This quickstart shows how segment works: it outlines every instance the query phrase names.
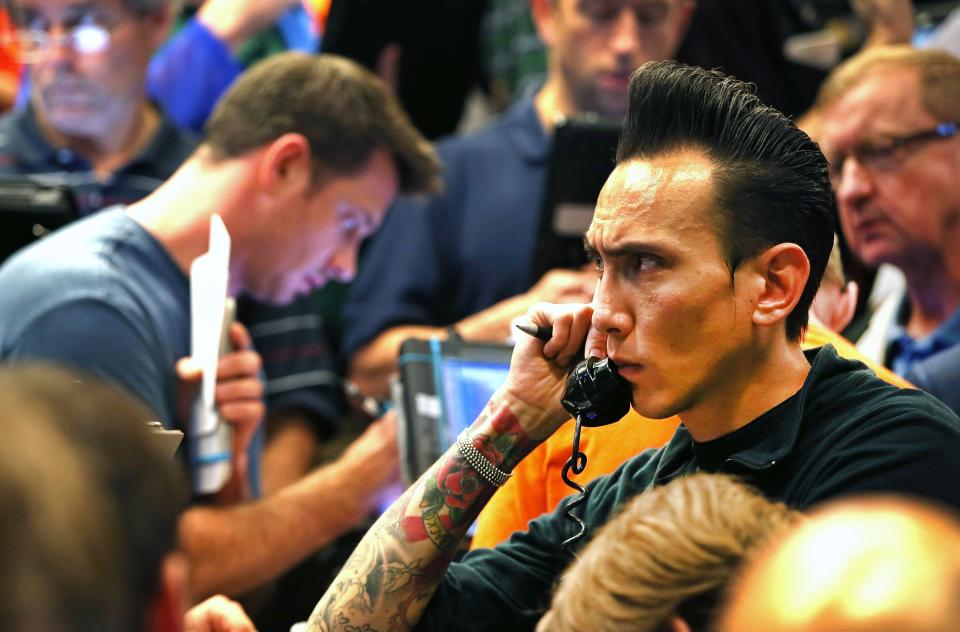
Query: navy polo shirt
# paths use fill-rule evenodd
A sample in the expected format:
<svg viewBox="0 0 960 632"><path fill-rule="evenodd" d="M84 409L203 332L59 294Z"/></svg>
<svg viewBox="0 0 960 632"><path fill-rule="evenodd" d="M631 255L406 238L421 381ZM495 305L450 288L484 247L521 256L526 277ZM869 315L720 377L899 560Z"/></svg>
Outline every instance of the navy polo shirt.
<svg viewBox="0 0 960 632"><path fill-rule="evenodd" d="M10 113L0 118L0 176L26 176L45 184L69 186L76 195L81 215L85 216L108 206L129 204L138 201L153 191L175 171L193 151L197 143L196 139L187 132L175 126L171 120L161 112L160 124L148 145L129 163L102 180L98 180L89 161L69 149L53 147L40 131L32 106L23 110Z"/></svg>
<svg viewBox="0 0 960 632"><path fill-rule="evenodd" d="M537 235L551 139L540 123L532 98L520 101L494 123L477 133L439 142L438 149L444 168L444 190L424 200L403 196L392 207L381 229L369 243L345 308L343 352L347 358L387 328L403 324L445 326L528 289Z"/></svg>

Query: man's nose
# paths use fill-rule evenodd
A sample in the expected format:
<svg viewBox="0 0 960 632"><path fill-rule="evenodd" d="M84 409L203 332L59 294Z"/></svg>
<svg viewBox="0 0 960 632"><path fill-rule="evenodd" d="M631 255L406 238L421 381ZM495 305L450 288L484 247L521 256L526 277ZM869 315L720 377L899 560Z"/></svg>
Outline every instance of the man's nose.
<svg viewBox="0 0 960 632"><path fill-rule="evenodd" d="M612 335L625 335L633 329L633 323L629 312L626 308L623 283L613 279L611 274L605 274L599 281L594 295L592 324L593 328L605 334Z"/></svg>
<svg viewBox="0 0 960 632"><path fill-rule="evenodd" d="M357 259L358 249L356 243L340 248L330 262L328 268L328 275L333 279L342 283L347 283L353 280L356 274Z"/></svg>
<svg viewBox="0 0 960 632"><path fill-rule="evenodd" d="M612 26L610 46L614 53L619 56L633 55L640 49L642 41L638 19L633 10L625 7L621 9Z"/></svg>
<svg viewBox="0 0 960 632"><path fill-rule="evenodd" d="M873 194L875 184L874 179L874 174L867 168L854 156L843 157L843 162L840 168L840 181L835 183L838 202L843 203L855 203Z"/></svg>

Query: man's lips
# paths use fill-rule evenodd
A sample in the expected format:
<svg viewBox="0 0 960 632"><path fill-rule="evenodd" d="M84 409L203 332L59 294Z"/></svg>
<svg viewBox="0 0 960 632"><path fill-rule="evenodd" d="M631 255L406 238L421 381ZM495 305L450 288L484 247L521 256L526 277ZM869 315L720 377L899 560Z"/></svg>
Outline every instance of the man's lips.
<svg viewBox="0 0 960 632"><path fill-rule="evenodd" d="M855 223L853 229L854 233L860 241L879 237L889 232L889 223L885 218L879 217L870 217L872 218L863 219Z"/></svg>
<svg viewBox="0 0 960 632"><path fill-rule="evenodd" d="M616 367L618 374L629 380L632 376L636 376L642 371L643 367L641 363L624 358L619 358L612 354L610 357Z"/></svg>
<svg viewBox="0 0 960 632"><path fill-rule="evenodd" d="M625 89L629 86L630 72L606 72L599 75L599 82L603 87L613 89Z"/></svg>
<svg viewBox="0 0 960 632"><path fill-rule="evenodd" d="M93 107L97 102L94 92L90 90L76 89L78 90L52 90L44 92L44 101L54 107Z"/></svg>

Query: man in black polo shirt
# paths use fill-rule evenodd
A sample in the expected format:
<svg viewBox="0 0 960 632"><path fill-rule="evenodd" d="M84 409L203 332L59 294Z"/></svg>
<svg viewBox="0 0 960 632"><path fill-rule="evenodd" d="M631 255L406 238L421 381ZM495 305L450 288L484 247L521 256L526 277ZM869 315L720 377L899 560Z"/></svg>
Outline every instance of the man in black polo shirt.
<svg viewBox="0 0 960 632"><path fill-rule="evenodd" d="M63 2L48 0L21 0L15 14L23 59L28 64L31 89L29 107L0 118L0 176L27 176L45 183L62 184L73 188L82 216L116 204L129 204L142 199L168 178L192 151L196 143L190 134L176 127L161 109L148 101L145 86L148 60L166 36L171 22L171 0L96 0L80 2Z"/></svg>
<svg viewBox="0 0 960 632"><path fill-rule="evenodd" d="M861 363L841 360L830 346L803 352L798 344L833 242L833 200L825 159L815 144L780 113L761 104L745 84L712 72L668 62L650 62L631 77L629 111L622 131L616 167L601 193L587 239L601 278L592 305L540 305L527 312L533 324L553 327L549 341L519 335L507 381L470 429L372 528L311 616L312 630L367 629L491 630L530 629L548 604L552 586L571 557L560 545L578 529L566 516L570 499L497 548L472 552L461 563L447 566L466 529L515 464L568 419L559 402L569 365L579 350L613 359L631 391L633 408L652 419L677 414L684 422L666 447L637 455L610 476L592 482L587 503L574 508L591 531L606 521L628 497L696 470L741 475L769 497L801 509L836 495L879 490L926 496L960 509L960 419L930 396L885 385Z"/></svg>

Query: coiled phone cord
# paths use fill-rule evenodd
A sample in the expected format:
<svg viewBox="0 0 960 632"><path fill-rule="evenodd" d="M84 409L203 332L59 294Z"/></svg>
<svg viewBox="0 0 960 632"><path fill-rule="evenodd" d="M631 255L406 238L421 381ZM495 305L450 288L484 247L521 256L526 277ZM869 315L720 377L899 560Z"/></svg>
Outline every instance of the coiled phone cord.
<svg viewBox="0 0 960 632"><path fill-rule="evenodd" d="M565 511L566 518L576 523L579 528L577 533L562 542L561 546L566 551L572 553L572 545L583 537L587 529L585 522L573 512L576 508L587 500L588 492L585 488L570 478L570 471L577 475L583 473L587 463L587 455L579 450L581 430L581 418L578 414L575 419L575 428L571 455L562 468L561 477L565 484L580 493L577 497L567 504Z"/></svg>

